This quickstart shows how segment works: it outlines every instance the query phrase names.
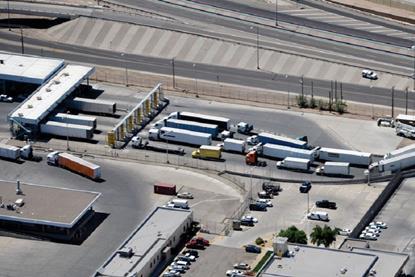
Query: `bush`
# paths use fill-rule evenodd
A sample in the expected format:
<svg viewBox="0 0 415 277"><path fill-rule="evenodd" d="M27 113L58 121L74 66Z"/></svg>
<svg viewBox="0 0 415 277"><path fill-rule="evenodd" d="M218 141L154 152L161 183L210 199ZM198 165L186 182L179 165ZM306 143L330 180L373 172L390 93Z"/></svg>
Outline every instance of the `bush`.
<svg viewBox="0 0 415 277"><path fill-rule="evenodd" d="M339 114L343 114L347 109L347 105L345 101L339 100L335 102L335 111L339 113Z"/></svg>
<svg viewBox="0 0 415 277"><path fill-rule="evenodd" d="M300 95L296 97L297 105L301 108L307 108L308 106L308 101L306 96L304 96Z"/></svg>
<svg viewBox="0 0 415 277"><path fill-rule="evenodd" d="M309 107L313 109L317 107L317 105L316 101L314 97L312 97L311 99L310 97L309 106Z"/></svg>
<svg viewBox="0 0 415 277"><path fill-rule="evenodd" d="M257 245L261 245L264 244L264 240L260 237L258 237L255 241L255 242Z"/></svg>
<svg viewBox="0 0 415 277"><path fill-rule="evenodd" d="M293 243L303 244L307 244L307 237L304 231L303 230L299 230L297 227L293 226L292 226L285 230L283 228L278 234L277 236L283 237L287 237L288 238L288 242Z"/></svg>

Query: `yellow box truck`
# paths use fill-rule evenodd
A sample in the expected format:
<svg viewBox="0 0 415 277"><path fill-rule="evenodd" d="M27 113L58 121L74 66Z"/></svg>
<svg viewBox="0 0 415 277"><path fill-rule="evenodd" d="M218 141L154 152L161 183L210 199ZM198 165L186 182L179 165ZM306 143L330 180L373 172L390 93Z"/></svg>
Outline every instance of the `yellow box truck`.
<svg viewBox="0 0 415 277"><path fill-rule="evenodd" d="M206 159L221 159L221 151L222 151L221 147L217 146L202 145L199 149L197 149L192 152L192 156L193 158Z"/></svg>

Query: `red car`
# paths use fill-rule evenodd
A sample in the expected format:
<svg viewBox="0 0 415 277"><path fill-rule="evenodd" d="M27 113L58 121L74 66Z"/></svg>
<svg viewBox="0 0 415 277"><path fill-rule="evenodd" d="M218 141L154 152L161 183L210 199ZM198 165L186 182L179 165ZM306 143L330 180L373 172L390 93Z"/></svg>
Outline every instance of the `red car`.
<svg viewBox="0 0 415 277"><path fill-rule="evenodd" d="M205 239L202 237L197 237L191 240L195 240L198 244L202 244L204 246L208 246L210 245L209 241Z"/></svg>
<svg viewBox="0 0 415 277"><path fill-rule="evenodd" d="M203 244L199 243L194 239L193 239L187 243L186 246L187 248L192 249L201 249L203 250L205 248Z"/></svg>

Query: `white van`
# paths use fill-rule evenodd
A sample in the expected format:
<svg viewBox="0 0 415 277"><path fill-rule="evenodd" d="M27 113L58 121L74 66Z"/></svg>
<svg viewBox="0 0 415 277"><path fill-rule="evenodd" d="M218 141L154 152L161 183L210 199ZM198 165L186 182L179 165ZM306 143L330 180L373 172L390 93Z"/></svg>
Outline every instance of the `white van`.
<svg viewBox="0 0 415 277"><path fill-rule="evenodd" d="M188 200L180 199L173 199L167 204L173 204L175 208L179 207L177 208L188 209L189 207Z"/></svg>
<svg viewBox="0 0 415 277"><path fill-rule="evenodd" d="M314 211L316 212L312 212L307 215L307 218L312 220L329 221L328 213L326 212L318 211Z"/></svg>

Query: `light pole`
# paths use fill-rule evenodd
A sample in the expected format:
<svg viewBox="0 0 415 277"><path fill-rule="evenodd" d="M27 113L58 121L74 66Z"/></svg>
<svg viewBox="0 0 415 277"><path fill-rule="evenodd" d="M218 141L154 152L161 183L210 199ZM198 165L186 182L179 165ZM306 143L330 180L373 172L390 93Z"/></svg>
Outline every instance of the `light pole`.
<svg viewBox="0 0 415 277"><path fill-rule="evenodd" d="M126 87L128 87L128 74L127 61L125 57L125 54L123 53L121 53L121 56L124 62L125 72L125 77Z"/></svg>
<svg viewBox="0 0 415 277"><path fill-rule="evenodd" d="M21 53L24 54L24 40L23 31L22 27L20 27L21 39Z"/></svg>
<svg viewBox="0 0 415 277"><path fill-rule="evenodd" d="M275 26L278 26L278 0L276 0L275 13Z"/></svg>
<svg viewBox="0 0 415 277"><path fill-rule="evenodd" d="M309 196L310 190L308 190L307 193L307 215L310 211L309 204Z"/></svg>
<svg viewBox="0 0 415 277"><path fill-rule="evenodd" d="M413 60L413 73L412 77L413 81L413 91L415 92L415 45L413 45L412 47L411 45L411 50L413 50L414 51Z"/></svg>
<svg viewBox="0 0 415 277"><path fill-rule="evenodd" d="M8 16L8 27L9 31L11 31L10 18L10 11L9 0L7 0L7 4Z"/></svg>
<svg viewBox="0 0 415 277"><path fill-rule="evenodd" d="M66 133L67 147L67 151L71 150L70 149L69 144L69 124L67 120L66 125ZM69 114L69 111L67 111L67 114Z"/></svg>
<svg viewBox="0 0 415 277"><path fill-rule="evenodd" d="M250 168L250 200L252 203L253 197L253 171L255 168L255 166L254 166Z"/></svg>
<svg viewBox="0 0 415 277"><path fill-rule="evenodd" d="M173 57L171 62L172 64L172 73L173 89L177 88L176 87L176 83L175 74L175 58Z"/></svg>
<svg viewBox="0 0 415 277"><path fill-rule="evenodd" d="M193 73L195 82L195 89L197 95L198 92L197 78L196 73L196 64L194 64L192 65L193 69Z"/></svg>
<svg viewBox="0 0 415 277"><path fill-rule="evenodd" d="M254 26L256 27L256 48L257 64L257 69L260 69L259 62L259 28L258 26ZM252 30L255 28L252 26L249 28Z"/></svg>

